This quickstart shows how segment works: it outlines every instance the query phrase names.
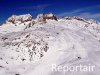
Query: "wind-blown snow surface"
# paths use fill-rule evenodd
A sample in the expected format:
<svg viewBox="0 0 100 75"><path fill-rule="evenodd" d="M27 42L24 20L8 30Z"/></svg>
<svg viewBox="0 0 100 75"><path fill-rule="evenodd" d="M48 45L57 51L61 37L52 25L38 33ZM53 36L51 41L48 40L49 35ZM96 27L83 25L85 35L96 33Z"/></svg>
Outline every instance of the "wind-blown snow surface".
<svg viewBox="0 0 100 75"><path fill-rule="evenodd" d="M100 24L90 21L83 21L79 20L72 18L74 19L59 19L58 21L52 20L47 20L47 22L45 23L37 23L30 27L31 28L24 29L25 25L14 26L9 24L8 26L7 24L0 27L0 75L99 75L100 73L100 58L99 60L100 54ZM65 73L61 72L52 71L52 64L56 64L58 66L64 66L71 65L75 66L80 64L83 65L87 65L89 64L94 65L96 66L94 71L92 72L71 72L69 71Z"/></svg>

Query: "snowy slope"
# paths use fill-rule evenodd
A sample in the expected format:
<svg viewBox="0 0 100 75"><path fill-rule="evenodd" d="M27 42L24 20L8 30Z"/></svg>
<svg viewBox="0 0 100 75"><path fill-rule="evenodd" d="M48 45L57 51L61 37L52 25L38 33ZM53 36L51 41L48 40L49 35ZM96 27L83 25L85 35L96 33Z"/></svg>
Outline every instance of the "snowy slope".
<svg viewBox="0 0 100 75"><path fill-rule="evenodd" d="M42 23L32 19L27 18L24 20L25 22L19 20L18 21L19 17L24 18L21 16L17 16L17 20L16 18L12 18L14 19L14 23L8 23L8 22L0 27L0 75L99 75L100 71L100 58L99 60L100 54L100 24L96 22L93 20L87 20L77 17L67 17L59 19L57 20L59 21L51 20L45 20L47 21ZM52 71L52 64L56 64L58 66L73 66L71 65L75 66L80 64L85 65L92 64L90 65L95 65L95 71L91 72L73 72L67 71L69 72L64 73L61 71ZM31 17L29 14L28 17L30 16Z"/></svg>

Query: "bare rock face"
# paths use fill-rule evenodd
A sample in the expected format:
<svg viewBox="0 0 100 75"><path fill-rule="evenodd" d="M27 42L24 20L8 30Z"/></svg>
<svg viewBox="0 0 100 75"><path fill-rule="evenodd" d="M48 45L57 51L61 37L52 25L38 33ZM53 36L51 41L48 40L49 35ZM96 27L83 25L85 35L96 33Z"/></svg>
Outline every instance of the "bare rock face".
<svg viewBox="0 0 100 75"><path fill-rule="evenodd" d="M29 14L25 14L27 15L18 15L20 16L12 15L11 18L10 16L6 22L6 23L10 23L9 22L14 24L19 23L23 23L29 21L33 20L32 19L32 16Z"/></svg>
<svg viewBox="0 0 100 75"><path fill-rule="evenodd" d="M44 14L39 14L36 19L38 23L39 22L44 22L45 21L44 18Z"/></svg>
<svg viewBox="0 0 100 75"><path fill-rule="evenodd" d="M44 19L49 19L56 20L57 22L57 17L53 14L52 13L44 15Z"/></svg>
<svg viewBox="0 0 100 75"><path fill-rule="evenodd" d="M26 14L24 15L20 15L16 16L18 15L12 15L11 18L10 16L6 22L7 23L16 24L14 25L19 25L23 23L26 25L25 23L27 23L25 22L29 23L29 26L31 21L33 24L33 20L31 15L30 14ZM50 13L48 14L39 14L35 20L36 20L35 23L42 22L42 23L46 22L47 19L56 20L57 22L57 18L54 14Z"/></svg>
<svg viewBox="0 0 100 75"><path fill-rule="evenodd" d="M52 13L48 14L39 14L36 19L38 22L44 22L48 19L55 20L57 21L57 17L53 14Z"/></svg>

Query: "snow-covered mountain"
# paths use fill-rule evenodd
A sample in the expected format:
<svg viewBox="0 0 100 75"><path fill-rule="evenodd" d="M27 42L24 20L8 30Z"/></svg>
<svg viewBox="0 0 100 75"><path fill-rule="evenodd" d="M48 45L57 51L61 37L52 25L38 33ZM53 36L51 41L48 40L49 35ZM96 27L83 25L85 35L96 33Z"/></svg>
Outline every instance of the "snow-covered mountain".
<svg viewBox="0 0 100 75"><path fill-rule="evenodd" d="M88 20L78 17L66 17L58 19L56 16L51 13L49 14L39 14L36 19L33 19L31 15L29 14L16 16L16 15L11 16L6 22L6 23L1 26L0 27L0 75L99 75L100 73L100 58L99 60L100 54L100 23L95 21L96 20ZM75 66L81 64L81 65L85 65L87 66L88 64L95 65L95 70L92 72L87 72L89 71L83 72L79 72L81 71L74 72L68 71L64 73L62 72L64 71L52 71L52 64L56 64L58 66Z"/></svg>

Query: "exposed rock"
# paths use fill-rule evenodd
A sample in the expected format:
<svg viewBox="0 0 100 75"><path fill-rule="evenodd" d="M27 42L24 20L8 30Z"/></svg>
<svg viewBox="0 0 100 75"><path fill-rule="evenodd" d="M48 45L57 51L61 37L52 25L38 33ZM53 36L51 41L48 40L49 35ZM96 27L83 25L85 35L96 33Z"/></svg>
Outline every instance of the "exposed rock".
<svg viewBox="0 0 100 75"><path fill-rule="evenodd" d="M49 14L39 14L36 19L37 19L38 22L45 22L47 20L45 19L49 19L56 20L57 22L57 17L53 14L51 13Z"/></svg>
<svg viewBox="0 0 100 75"><path fill-rule="evenodd" d="M100 23L93 19L87 19L76 16L71 16L73 17L67 16L65 17L64 18L64 19L69 20L75 19L79 21L82 21L86 23L91 24L95 23L99 24Z"/></svg>
<svg viewBox="0 0 100 75"><path fill-rule="evenodd" d="M35 21L33 20L25 23L26 27L25 29L32 27L35 23Z"/></svg>
<svg viewBox="0 0 100 75"><path fill-rule="evenodd" d="M25 14L27 15L18 15L20 16L12 15L11 18L10 16L6 22L6 23L10 23L9 22L14 24L17 23L21 23L25 22L30 21L32 20L32 16L29 14Z"/></svg>
<svg viewBox="0 0 100 75"><path fill-rule="evenodd" d="M44 15L44 18L45 20L48 19L56 20L57 22L57 17L53 14L52 13Z"/></svg>

